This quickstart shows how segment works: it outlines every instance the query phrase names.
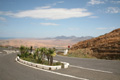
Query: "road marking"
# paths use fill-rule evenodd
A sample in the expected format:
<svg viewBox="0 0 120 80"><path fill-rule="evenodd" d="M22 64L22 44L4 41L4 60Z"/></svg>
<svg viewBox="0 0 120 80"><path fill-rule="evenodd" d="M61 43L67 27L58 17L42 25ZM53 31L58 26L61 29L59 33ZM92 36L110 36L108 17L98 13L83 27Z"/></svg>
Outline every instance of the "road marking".
<svg viewBox="0 0 120 80"><path fill-rule="evenodd" d="M70 65L72 67L83 69L95 71L100 72L109 73L113 73L113 72L100 70L88 68L86 68L78 66Z"/></svg>
<svg viewBox="0 0 120 80"><path fill-rule="evenodd" d="M95 71L100 72L108 73L112 73L114 72L100 70L96 69L87 68L78 66L71 65L69 66L74 67L83 69ZM79 59L81 58L71 57L70 57L58 55L57 56L61 57L72 58ZM82 57L82 59L83 59L83 58ZM92 60L92 59L91 58L91 60Z"/></svg>
<svg viewBox="0 0 120 80"><path fill-rule="evenodd" d="M51 73L63 76L72 78L82 80L90 80L88 79L82 78L70 75L66 74L64 74L52 71L48 70L42 69L35 67L31 66L21 63L20 62L16 60L17 62L21 64L35 69L40 70Z"/></svg>

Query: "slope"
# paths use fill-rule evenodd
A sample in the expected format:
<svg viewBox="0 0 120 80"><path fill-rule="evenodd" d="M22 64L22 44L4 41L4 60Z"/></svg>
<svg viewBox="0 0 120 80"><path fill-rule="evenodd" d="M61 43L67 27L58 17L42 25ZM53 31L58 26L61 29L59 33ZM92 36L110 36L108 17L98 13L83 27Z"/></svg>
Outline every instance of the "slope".
<svg viewBox="0 0 120 80"><path fill-rule="evenodd" d="M116 29L111 32L98 37L83 41L79 42L76 44L72 46L71 50L84 49L88 48L94 52L102 53L106 52L107 53L120 53L120 28L119 28L117 29Z"/></svg>

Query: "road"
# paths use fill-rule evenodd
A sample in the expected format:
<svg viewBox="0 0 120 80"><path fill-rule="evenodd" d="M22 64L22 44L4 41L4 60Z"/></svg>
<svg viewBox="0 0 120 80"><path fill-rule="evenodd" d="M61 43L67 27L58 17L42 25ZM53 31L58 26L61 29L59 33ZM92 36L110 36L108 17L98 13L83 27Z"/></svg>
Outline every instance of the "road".
<svg viewBox="0 0 120 80"><path fill-rule="evenodd" d="M74 58L59 56L57 56L53 59L60 61L65 61L70 63L70 67L67 69L56 70L52 71L48 70L36 69L20 64L17 62L15 60L17 54L13 53L9 54L7 54L2 50L4 49L0 49L0 80L120 80L120 61L114 60L106 60L90 59Z"/></svg>

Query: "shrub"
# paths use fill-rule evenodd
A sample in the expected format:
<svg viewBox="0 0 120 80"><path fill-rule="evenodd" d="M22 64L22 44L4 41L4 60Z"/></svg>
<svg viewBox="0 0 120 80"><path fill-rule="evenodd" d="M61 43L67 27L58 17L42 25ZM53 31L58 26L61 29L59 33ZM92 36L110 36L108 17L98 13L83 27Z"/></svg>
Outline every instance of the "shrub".
<svg viewBox="0 0 120 80"><path fill-rule="evenodd" d="M118 60L116 59L120 60L120 54L118 53L113 53L115 54L111 53L95 53L92 55L99 59L103 59L112 60Z"/></svg>
<svg viewBox="0 0 120 80"><path fill-rule="evenodd" d="M53 65L61 65L61 62L57 62Z"/></svg>

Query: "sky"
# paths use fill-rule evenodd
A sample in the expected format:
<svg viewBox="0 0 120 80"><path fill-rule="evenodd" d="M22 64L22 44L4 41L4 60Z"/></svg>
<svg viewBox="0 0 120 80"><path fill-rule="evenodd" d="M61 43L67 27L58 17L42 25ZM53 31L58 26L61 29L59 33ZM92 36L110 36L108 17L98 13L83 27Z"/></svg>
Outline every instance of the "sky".
<svg viewBox="0 0 120 80"><path fill-rule="evenodd" d="M115 29L120 28L120 0L0 0L0 37L7 37L26 38L37 38L54 37L63 35L66 36L75 36L79 37L84 36L90 36L97 37L104 34L109 32Z"/></svg>

